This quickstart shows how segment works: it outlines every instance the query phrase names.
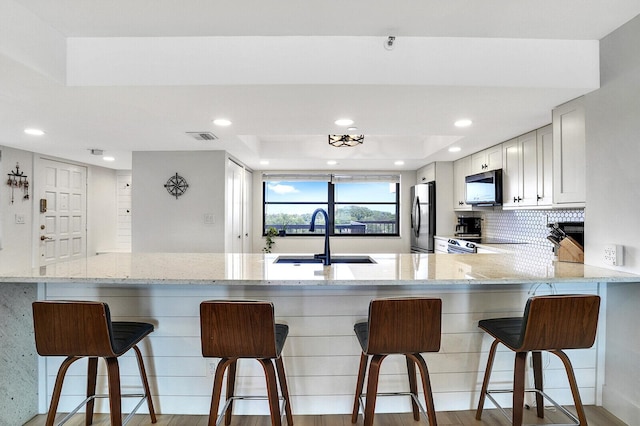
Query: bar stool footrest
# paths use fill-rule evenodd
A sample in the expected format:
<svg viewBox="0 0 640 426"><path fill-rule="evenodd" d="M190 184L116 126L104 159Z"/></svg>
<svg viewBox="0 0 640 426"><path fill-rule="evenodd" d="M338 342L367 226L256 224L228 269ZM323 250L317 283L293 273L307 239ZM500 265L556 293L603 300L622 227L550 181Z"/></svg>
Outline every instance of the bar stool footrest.
<svg viewBox="0 0 640 426"><path fill-rule="evenodd" d="M219 426L224 418L227 410L230 404L235 400L268 400L268 396L233 396L233 397L226 399L226 401L221 412L218 416L216 422L216 426ZM278 398L281 402L280 407L281 419L286 416L285 410L286 404L286 399L280 395Z"/></svg>
<svg viewBox="0 0 640 426"><path fill-rule="evenodd" d="M536 393L542 396L547 400L557 409L575 423L563 424L553 424L556 426L579 426L580 422L578 418L565 408L559 404L554 400L547 394L539 389L532 388L528 388L523 391L526 393ZM509 389L496 389L492 390L486 390L486 396L499 410L507 419L507 420L511 421L511 417L506 411L491 395L491 393L513 393L513 390Z"/></svg>
<svg viewBox="0 0 640 426"><path fill-rule="evenodd" d="M377 396L381 396L385 397L392 396L410 396L417 405L424 418L428 421L428 416L424 407L420 401L417 395L411 392L388 392L386 393L377 393ZM359 411L364 414L363 410L365 406L364 401L366 394L362 393L359 397Z"/></svg>
<svg viewBox="0 0 640 426"><path fill-rule="evenodd" d="M109 394L99 394L95 395L92 395L88 397L83 401L79 404L62 419L56 426L61 426L65 423L84 406L89 402L95 399L102 398L109 398ZM140 400L131 412L125 418L122 423L122 426L124 426L130 421L132 417L146 400L147 396L146 394L121 394L121 398L140 398Z"/></svg>

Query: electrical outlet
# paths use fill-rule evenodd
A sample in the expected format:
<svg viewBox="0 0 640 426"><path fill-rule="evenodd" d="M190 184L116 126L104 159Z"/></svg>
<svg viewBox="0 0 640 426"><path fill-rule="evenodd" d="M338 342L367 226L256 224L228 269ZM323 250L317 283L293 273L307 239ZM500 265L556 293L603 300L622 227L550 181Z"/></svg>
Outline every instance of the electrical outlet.
<svg viewBox="0 0 640 426"><path fill-rule="evenodd" d="M611 266L623 266L623 246L619 245L611 244L607 244L604 249L604 255L603 259L605 264Z"/></svg>
<svg viewBox="0 0 640 426"><path fill-rule="evenodd" d="M205 370L206 368L205 375L208 376L213 376L215 373L217 366L217 362L216 362L206 359L205 362Z"/></svg>
<svg viewBox="0 0 640 426"><path fill-rule="evenodd" d="M203 216L204 220L204 224L215 224L215 215L212 213L205 213Z"/></svg>
<svg viewBox="0 0 640 426"><path fill-rule="evenodd" d="M18 224L25 224L25 215L21 214L16 214L15 217L15 223Z"/></svg>

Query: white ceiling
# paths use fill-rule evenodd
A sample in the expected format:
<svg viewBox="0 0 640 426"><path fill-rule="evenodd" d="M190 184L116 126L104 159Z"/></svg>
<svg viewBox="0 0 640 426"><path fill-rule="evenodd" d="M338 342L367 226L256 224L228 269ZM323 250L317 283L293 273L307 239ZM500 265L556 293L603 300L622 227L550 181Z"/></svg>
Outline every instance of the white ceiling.
<svg viewBox="0 0 640 426"><path fill-rule="evenodd" d="M129 169L132 151L225 149L254 169L414 169L432 160L452 160L551 122L551 108L597 88L597 41L640 13L638 0L526 0L466 0L326 1L96 0L1 0L0 19L0 144L108 167ZM366 139L362 147L334 148L327 145L327 134L346 132L332 122L341 117L351 117ZM189 131L209 131L220 137L216 142L195 141L184 134ZM88 151L96 147L116 157L115 163L104 163ZM47 134L39 139L21 134L23 127L40 126ZM470 117L475 123L465 130L453 127L454 119ZM215 127L210 120L225 116L234 122L229 128ZM382 46L388 35L397 36L393 51ZM447 153L451 144L463 147L459 154ZM393 166L394 160L405 160L405 166ZM326 166L330 159L339 161L337 166Z"/></svg>

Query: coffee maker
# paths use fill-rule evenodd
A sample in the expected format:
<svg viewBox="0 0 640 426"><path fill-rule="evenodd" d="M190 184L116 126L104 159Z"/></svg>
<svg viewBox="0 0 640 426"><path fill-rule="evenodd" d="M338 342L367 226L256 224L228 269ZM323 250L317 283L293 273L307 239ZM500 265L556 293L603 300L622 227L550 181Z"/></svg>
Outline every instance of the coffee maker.
<svg viewBox="0 0 640 426"><path fill-rule="evenodd" d="M481 237L481 218L475 217L463 217L458 217L458 222L455 229L455 237Z"/></svg>

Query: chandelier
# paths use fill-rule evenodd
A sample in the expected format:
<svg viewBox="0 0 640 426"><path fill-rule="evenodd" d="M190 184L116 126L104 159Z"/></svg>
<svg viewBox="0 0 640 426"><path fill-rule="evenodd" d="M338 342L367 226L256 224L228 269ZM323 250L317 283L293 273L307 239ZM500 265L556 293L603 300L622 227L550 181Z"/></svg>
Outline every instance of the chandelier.
<svg viewBox="0 0 640 426"><path fill-rule="evenodd" d="M362 144L364 139L364 135L328 135L328 143L335 147L353 147Z"/></svg>

